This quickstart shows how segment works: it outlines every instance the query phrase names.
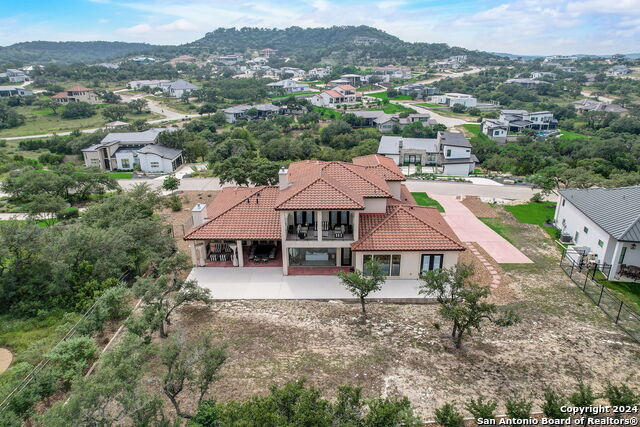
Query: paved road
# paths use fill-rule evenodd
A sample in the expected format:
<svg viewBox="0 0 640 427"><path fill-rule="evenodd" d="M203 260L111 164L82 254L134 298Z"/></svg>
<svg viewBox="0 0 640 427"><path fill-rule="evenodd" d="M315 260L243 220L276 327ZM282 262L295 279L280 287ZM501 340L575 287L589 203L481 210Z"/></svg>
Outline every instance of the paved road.
<svg viewBox="0 0 640 427"><path fill-rule="evenodd" d="M431 195L432 197L440 203L445 210L444 219L463 242L477 242L497 263L532 263L532 261L510 243L490 228L480 220L454 196Z"/></svg>
<svg viewBox="0 0 640 427"><path fill-rule="evenodd" d="M283 276L281 267L197 267L192 269L188 279L196 279L199 285L210 290L214 299L277 299L354 300L353 296L341 285L337 276ZM369 295L368 299L400 300L409 299L414 299L418 301L425 301L424 297L418 294L419 280L388 280L386 285L380 290Z"/></svg>
<svg viewBox="0 0 640 427"><path fill-rule="evenodd" d="M483 198L487 201L494 199L497 201L529 200L535 192L539 192L539 190L534 190L529 187L510 185L497 186L493 185L482 185L467 183L451 182L409 180L405 183L411 192L425 192L431 195L443 195L447 196L468 195L477 196ZM547 198L551 201L557 201L557 195L552 194Z"/></svg>
<svg viewBox="0 0 640 427"><path fill-rule="evenodd" d="M606 97L601 95L596 97L596 100L602 102L610 104L614 102L614 98ZM582 92L581 90L581 95L589 98L593 96L593 92L587 90L583 90Z"/></svg>
<svg viewBox="0 0 640 427"><path fill-rule="evenodd" d="M426 108L418 105L414 102L390 101L393 103L403 105L407 105L415 110L419 113L425 114L429 114L430 118L435 119L438 123L443 124L449 128L466 124L477 124L477 122L471 122L458 118L450 117L442 115L433 109Z"/></svg>

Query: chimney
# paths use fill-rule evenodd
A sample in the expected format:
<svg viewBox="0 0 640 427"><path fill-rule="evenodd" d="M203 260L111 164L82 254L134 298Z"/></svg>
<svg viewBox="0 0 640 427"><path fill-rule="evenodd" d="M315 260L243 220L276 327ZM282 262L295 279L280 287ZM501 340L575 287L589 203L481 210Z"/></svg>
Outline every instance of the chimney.
<svg viewBox="0 0 640 427"><path fill-rule="evenodd" d="M200 203L198 204L197 204L192 208L192 212L193 226L194 227L198 226L202 224L207 221L206 214L206 204Z"/></svg>
<svg viewBox="0 0 640 427"><path fill-rule="evenodd" d="M288 178L288 169L287 169L283 167L279 170L279 189L282 190L286 189L289 185Z"/></svg>

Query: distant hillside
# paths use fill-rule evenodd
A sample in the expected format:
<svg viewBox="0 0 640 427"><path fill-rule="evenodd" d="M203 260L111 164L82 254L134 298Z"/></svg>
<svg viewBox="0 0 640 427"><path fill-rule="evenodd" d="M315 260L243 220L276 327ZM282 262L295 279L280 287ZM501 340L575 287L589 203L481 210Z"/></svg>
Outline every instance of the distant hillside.
<svg viewBox="0 0 640 427"><path fill-rule="evenodd" d="M382 63L386 62L403 63L414 63L456 55L467 54L471 63L487 63L503 61L505 59L485 52L473 51L441 44L405 42L396 37L374 28L366 26L342 26L327 28L310 28L290 27L286 29L240 28L220 28L207 34L202 38L183 46L193 51L205 50L214 53L241 53L248 49L257 49L268 48L277 49L280 55L292 57L299 62L318 63L325 58L340 63L347 63L357 59L359 63L366 62ZM376 39L368 44L354 44L355 39Z"/></svg>
<svg viewBox="0 0 640 427"><path fill-rule="evenodd" d="M87 63L94 63L108 60L131 54L146 52L159 47L145 43L107 42L103 41L81 42L63 42L33 41L19 43L4 47L0 47L0 64L29 64L55 62L64 63L82 62Z"/></svg>

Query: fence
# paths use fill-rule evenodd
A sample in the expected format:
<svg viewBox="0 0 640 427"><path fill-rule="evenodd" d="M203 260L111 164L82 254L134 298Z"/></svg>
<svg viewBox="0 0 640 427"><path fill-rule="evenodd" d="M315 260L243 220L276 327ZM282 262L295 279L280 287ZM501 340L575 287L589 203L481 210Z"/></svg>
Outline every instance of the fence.
<svg viewBox="0 0 640 427"><path fill-rule="evenodd" d="M622 329L636 341L640 343L640 316L630 307L614 295L604 284L599 282L601 274L606 278L611 267L610 265L588 264L583 264L576 261L565 254L561 259L560 266L576 285Z"/></svg>
<svg viewBox="0 0 640 427"><path fill-rule="evenodd" d="M181 224L175 224L169 225L169 230L173 238L183 237L194 225L193 218L190 216L185 223Z"/></svg>

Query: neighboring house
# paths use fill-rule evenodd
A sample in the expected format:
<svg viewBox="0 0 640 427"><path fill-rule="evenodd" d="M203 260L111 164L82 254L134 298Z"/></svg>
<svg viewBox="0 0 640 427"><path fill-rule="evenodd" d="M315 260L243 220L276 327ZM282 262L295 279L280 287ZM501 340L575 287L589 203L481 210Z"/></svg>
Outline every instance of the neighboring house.
<svg viewBox="0 0 640 427"><path fill-rule="evenodd" d="M457 104L462 105L468 108L477 106L477 99L472 96L467 94L455 93L446 93L443 95L436 95L432 97L432 101L439 104L443 104L451 107Z"/></svg>
<svg viewBox="0 0 640 427"><path fill-rule="evenodd" d="M277 53L277 49L265 48L259 51L259 54L260 56L268 58L275 55Z"/></svg>
<svg viewBox="0 0 640 427"><path fill-rule="evenodd" d="M97 167L104 170L132 170L139 166L141 171L146 172L168 173L172 172L183 163L182 151L157 145L157 139L159 134L166 131L172 131L177 128L153 128L142 132L113 132L106 135L98 144L82 149L85 166L90 167Z"/></svg>
<svg viewBox="0 0 640 427"><path fill-rule="evenodd" d="M528 89L532 89L537 87L540 85L549 84L549 83L541 80L537 80L530 78L513 78L515 79L510 79L505 82L505 84L515 84L519 85Z"/></svg>
<svg viewBox="0 0 640 427"><path fill-rule="evenodd" d="M397 89L400 94L409 96L415 99L426 99L436 94L437 92L437 88L429 86L422 84L416 83L402 86Z"/></svg>
<svg viewBox="0 0 640 427"><path fill-rule="evenodd" d="M22 96L32 96L33 92L20 86L0 86L0 97Z"/></svg>
<svg viewBox="0 0 640 427"><path fill-rule="evenodd" d="M500 115L498 119L483 119L481 125L481 131L490 138L498 142L505 142L509 134L514 133L519 133L526 129L531 129L539 131L549 131L557 128L558 122L554 118L552 113L548 111L530 112L523 110L501 110Z"/></svg>
<svg viewBox="0 0 640 427"><path fill-rule="evenodd" d="M364 76L356 74L345 74L340 76L340 80L345 81L350 85L356 87L360 86L364 84L366 80Z"/></svg>
<svg viewBox="0 0 640 427"><path fill-rule="evenodd" d="M443 60L435 62L431 65L439 70L449 70L447 69L455 70L463 67L467 60L467 55L455 55Z"/></svg>
<svg viewBox="0 0 640 427"><path fill-rule="evenodd" d="M389 158L399 165L418 164L437 167L443 175L458 176L467 176L474 171L478 158L471 153L471 144L462 133L448 132L438 132L437 138L410 138L391 136L382 136L377 153Z"/></svg>
<svg viewBox="0 0 640 427"><path fill-rule="evenodd" d="M341 84L336 86L332 89L321 92L320 93L309 98L311 105L328 108L334 108L340 105L350 105L362 102L362 94L355 89L352 85L346 84Z"/></svg>
<svg viewBox="0 0 640 427"><path fill-rule="evenodd" d="M620 76L630 74L634 71L627 66L625 65L616 65L606 70L606 75L611 76Z"/></svg>
<svg viewBox="0 0 640 427"><path fill-rule="evenodd" d="M171 82L168 80L137 80L135 81L131 81L127 83L127 88L134 90L141 90L146 87L150 89L154 89L162 87L160 86Z"/></svg>
<svg viewBox="0 0 640 427"><path fill-rule="evenodd" d="M385 66L387 67L377 67L373 68L373 73L380 75L387 75L395 79L408 79L412 77L411 69L406 67Z"/></svg>
<svg viewBox="0 0 640 427"><path fill-rule="evenodd" d="M132 58L131 61L136 62L144 62L142 63L151 62L155 62L156 60L157 59L150 57L146 57L142 56L140 57Z"/></svg>
<svg viewBox="0 0 640 427"><path fill-rule="evenodd" d="M629 110L619 105L615 104L610 104L602 102L597 101L592 99L584 99L582 100L573 102L574 108L578 114L582 114L589 111L600 111L609 113L613 113L623 115L623 116L628 114Z"/></svg>
<svg viewBox="0 0 640 427"><path fill-rule="evenodd" d="M570 236L576 248L582 248L581 252L586 254L586 259L591 260L600 264L605 263L612 266L608 276L608 280L626 279L619 276L621 265L640 267L640 186L633 187L578 189L569 189L559 190L559 199L557 204L554 218L555 224L565 236Z"/></svg>
<svg viewBox="0 0 640 427"><path fill-rule="evenodd" d="M276 70L276 74L279 76L285 76L300 79L305 77L307 73L303 69L292 67L283 67L281 68Z"/></svg>
<svg viewBox="0 0 640 427"><path fill-rule="evenodd" d="M276 89L281 93L286 94L293 94L298 93L307 92L311 89L308 84L303 84L296 81L289 79L267 84L267 86Z"/></svg>
<svg viewBox="0 0 640 427"><path fill-rule="evenodd" d="M549 72L539 71L537 72L532 72L530 75L531 79L537 79L547 77L554 79L556 78L557 74L552 72Z"/></svg>
<svg viewBox="0 0 640 427"><path fill-rule="evenodd" d="M168 61L167 63L173 66L177 66L176 65L181 63L186 64L195 64L197 60L195 57L188 55L182 55Z"/></svg>
<svg viewBox="0 0 640 427"><path fill-rule="evenodd" d="M91 89L78 85L50 97L59 103L64 104L74 102L85 102L91 104L97 104L100 102L98 96Z"/></svg>
<svg viewBox="0 0 640 427"><path fill-rule="evenodd" d="M7 69L5 73L0 73L0 78L7 78L10 83L21 83L27 81L29 81L29 77L25 73L24 71L16 69Z"/></svg>
<svg viewBox="0 0 640 427"><path fill-rule="evenodd" d="M234 65L240 62L244 62L244 57L241 55L226 55L222 56L219 56L214 58L214 62L215 61L219 62L225 65Z"/></svg>
<svg viewBox="0 0 640 427"><path fill-rule="evenodd" d="M223 110L227 123L234 123L239 120L262 119L273 114L280 114L281 108L270 103L269 104L249 105L238 105ZM246 113L250 110L255 110L256 114L252 116Z"/></svg>
<svg viewBox="0 0 640 427"><path fill-rule="evenodd" d="M281 267L283 275L333 275L340 271L363 270L365 262L374 257L380 264L387 279L418 279L422 271L455 266L464 246L435 208L417 206L406 186L401 183L406 179L396 164L380 155L353 158L353 163L341 162L303 161L290 164L288 169L280 169L278 185L270 186L224 188L209 206L199 205L193 210L194 226L183 238L190 243L193 264L201 267L230 266L242 267L268 265Z"/></svg>
<svg viewBox="0 0 640 427"><path fill-rule="evenodd" d="M569 63L574 62L577 60L577 56L562 55L551 55L553 56L548 56L544 58L543 63L548 64L553 63L551 64L562 63Z"/></svg>
<svg viewBox="0 0 640 427"><path fill-rule="evenodd" d="M419 114L415 113L403 118L398 114L390 114L377 110L364 110L360 111L348 111L363 120L362 127L376 127L380 132L387 133L392 132L394 128L398 128L401 130L406 126L415 122L421 122L426 125L432 126L438 123L435 120L431 119L429 114Z"/></svg>
<svg viewBox="0 0 640 427"><path fill-rule="evenodd" d="M307 74L309 78L316 79L324 78L325 77L331 74L332 70L332 67L328 66L326 67L322 67L310 69Z"/></svg>
<svg viewBox="0 0 640 427"><path fill-rule="evenodd" d="M184 80L180 79L172 82L164 83L160 84L160 88L164 91L163 92L169 96L177 98L181 98L184 94L188 94L193 91L199 89L199 87Z"/></svg>
<svg viewBox="0 0 640 427"><path fill-rule="evenodd" d="M494 119L484 118L481 123L481 131L491 139L497 142L503 143L507 141L508 132L509 128L508 124L498 119Z"/></svg>
<svg viewBox="0 0 640 427"><path fill-rule="evenodd" d="M577 72L577 68L572 66L565 66L558 64L557 63L556 68L559 70L568 73L575 73Z"/></svg>

